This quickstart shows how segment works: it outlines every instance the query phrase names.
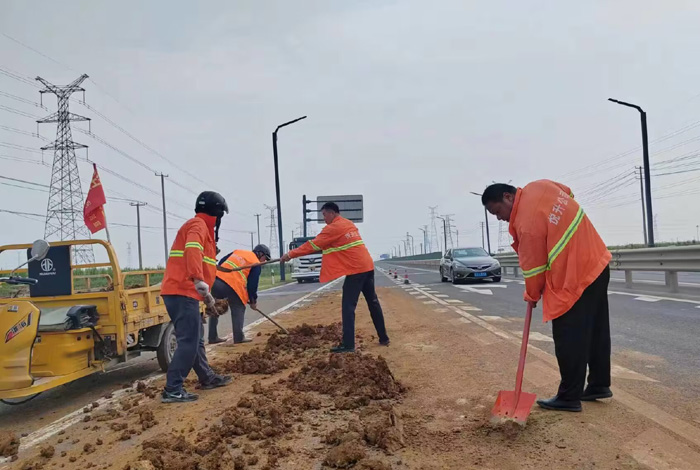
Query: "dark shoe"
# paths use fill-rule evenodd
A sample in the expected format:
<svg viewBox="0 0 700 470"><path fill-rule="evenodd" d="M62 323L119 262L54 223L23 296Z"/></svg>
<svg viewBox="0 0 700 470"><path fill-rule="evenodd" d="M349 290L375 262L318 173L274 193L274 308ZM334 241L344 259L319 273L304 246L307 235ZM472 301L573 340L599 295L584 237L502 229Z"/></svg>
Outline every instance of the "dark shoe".
<svg viewBox="0 0 700 470"><path fill-rule="evenodd" d="M581 412L582 410L581 404L579 400L572 401L566 400L562 400L557 396L549 399L545 399L537 400L537 404L541 407L545 409L558 411Z"/></svg>
<svg viewBox="0 0 700 470"><path fill-rule="evenodd" d="M179 403L196 401L198 399L198 395L190 393L183 389L178 392L169 392L166 390L163 391L161 397L161 403Z"/></svg>
<svg viewBox="0 0 700 470"><path fill-rule="evenodd" d="M355 348L353 346L352 348L348 348L343 345L339 345L335 347L332 347L330 350L331 353L351 353L355 352Z"/></svg>
<svg viewBox="0 0 700 470"><path fill-rule="evenodd" d="M249 343L253 341L253 340L248 338L244 338L243 340L238 341L234 341L234 345L235 344Z"/></svg>
<svg viewBox="0 0 700 470"><path fill-rule="evenodd" d="M225 376L217 375L212 381L206 384L200 384L198 388L204 390L208 390L221 387L228 385L232 382L232 376Z"/></svg>
<svg viewBox="0 0 700 470"><path fill-rule="evenodd" d="M226 341L225 339L219 338L217 337L216 339L212 340L210 338L209 343L211 345L222 343Z"/></svg>
<svg viewBox="0 0 700 470"><path fill-rule="evenodd" d="M388 339L384 341L379 341L379 344L383 346L389 346L390 344L390 339Z"/></svg>
<svg viewBox="0 0 700 470"><path fill-rule="evenodd" d="M587 387L583 394L581 398L582 401L594 401L598 399L604 399L613 397L613 393L609 387Z"/></svg>

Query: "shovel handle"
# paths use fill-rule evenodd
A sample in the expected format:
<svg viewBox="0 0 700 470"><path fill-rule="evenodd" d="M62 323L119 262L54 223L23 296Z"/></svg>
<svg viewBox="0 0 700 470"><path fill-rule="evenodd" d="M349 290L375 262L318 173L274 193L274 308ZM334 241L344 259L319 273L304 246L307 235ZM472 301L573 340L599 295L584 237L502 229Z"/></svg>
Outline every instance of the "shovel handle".
<svg viewBox="0 0 700 470"><path fill-rule="evenodd" d="M516 376L515 397L515 403L517 403L521 393L523 378L525 364L528 344L533 306L528 302L527 310L524 325L522 342L518 367Z"/></svg>
<svg viewBox="0 0 700 470"><path fill-rule="evenodd" d="M269 260L264 262L247 265L235 268L228 268L221 266L217 266L217 270L223 272L229 273L231 272L235 272L255 267L262 266L280 261L280 258Z"/></svg>

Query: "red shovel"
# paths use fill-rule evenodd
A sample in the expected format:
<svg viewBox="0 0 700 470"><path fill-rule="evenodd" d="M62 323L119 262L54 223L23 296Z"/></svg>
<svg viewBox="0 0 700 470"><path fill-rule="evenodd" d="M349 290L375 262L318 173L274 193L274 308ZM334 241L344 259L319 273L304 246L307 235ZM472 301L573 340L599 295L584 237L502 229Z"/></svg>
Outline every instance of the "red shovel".
<svg viewBox="0 0 700 470"><path fill-rule="evenodd" d="M526 314L518 368L517 370L515 391L499 391L496 401L492 410L492 422L498 422L506 420L512 420L524 427L532 407L536 399L536 394L522 392L522 385L532 313L532 305L528 303L527 313Z"/></svg>

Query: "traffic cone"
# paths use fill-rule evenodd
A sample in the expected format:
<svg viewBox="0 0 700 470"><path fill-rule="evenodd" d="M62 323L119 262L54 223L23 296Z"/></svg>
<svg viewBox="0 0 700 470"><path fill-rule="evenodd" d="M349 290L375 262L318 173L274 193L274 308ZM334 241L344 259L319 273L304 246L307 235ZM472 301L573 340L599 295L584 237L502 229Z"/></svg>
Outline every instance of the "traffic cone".
<svg viewBox="0 0 700 470"><path fill-rule="evenodd" d="M407 272L405 272L404 284L406 285L410 284L410 281L409 281Z"/></svg>
<svg viewBox="0 0 700 470"><path fill-rule="evenodd" d="M398 271L396 268L394 271L394 279L398 279Z"/></svg>

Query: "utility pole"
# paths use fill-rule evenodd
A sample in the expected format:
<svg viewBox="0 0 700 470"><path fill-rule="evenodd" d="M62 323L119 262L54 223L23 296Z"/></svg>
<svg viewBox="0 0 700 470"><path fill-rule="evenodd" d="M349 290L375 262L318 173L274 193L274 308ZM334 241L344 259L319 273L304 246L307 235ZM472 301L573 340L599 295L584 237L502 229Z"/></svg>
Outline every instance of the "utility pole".
<svg viewBox="0 0 700 470"><path fill-rule="evenodd" d="M281 211L281 201L280 186L278 164L277 133L281 128L292 124L306 118L308 116L303 116L284 123L276 127L272 134L273 152L275 176L277 211L279 242L279 254L281 258L284 253L283 240L282 214ZM280 280L285 282L285 270L284 263L281 263L280 272Z"/></svg>
<svg viewBox="0 0 700 470"><path fill-rule="evenodd" d="M485 226L486 236L486 246L484 246L484 248L488 247L488 251L489 255L491 254L490 233L489 231L488 212L485 206L484 207ZM469 192L472 194L477 196L481 199L482 194L475 192ZM482 233L482 237L483 239L483 235Z"/></svg>
<svg viewBox="0 0 700 470"><path fill-rule="evenodd" d="M427 252L428 243L427 240L427 225L424 225L423 228L420 228L419 226L419 230L422 231L423 235L423 242L421 245L421 246L425 246ZM422 247L421 250L422 251L423 251Z"/></svg>
<svg viewBox="0 0 700 470"><path fill-rule="evenodd" d="M401 246L399 243L398 248L399 257L401 257Z"/></svg>
<svg viewBox="0 0 700 470"><path fill-rule="evenodd" d="M640 106L610 98L608 100L615 103L636 109L640 114L642 138L644 175L647 223L648 247L655 247L654 228L654 224L655 218L653 214L652 203L650 168L648 142L647 123L646 112Z"/></svg>
<svg viewBox="0 0 700 470"><path fill-rule="evenodd" d="M141 233L140 216L140 207L148 205L144 202L133 202L129 204L133 207L136 207L137 221L137 234L138 250L139 266L139 270L143 270L142 253Z"/></svg>
<svg viewBox="0 0 700 470"><path fill-rule="evenodd" d="M642 208L643 228L643 235L644 243L647 247L648 245L647 233L646 226L647 228L646 217L646 213L644 201L644 190L643 177L642 173L643 167L634 167L639 170L640 190L640 199Z"/></svg>
<svg viewBox="0 0 700 470"><path fill-rule="evenodd" d="M303 237L307 237L307 207L308 202L305 194L303 195L302 204L302 217L303 233Z"/></svg>
<svg viewBox="0 0 700 470"><path fill-rule="evenodd" d="M446 220L445 218L441 216L437 216L436 218L441 219L443 222L444 245L444 252L448 251L447 250L447 225Z"/></svg>
<svg viewBox="0 0 700 470"><path fill-rule="evenodd" d="M424 254L423 245L424 247L423 243L420 243L420 246L421 254Z"/></svg>
<svg viewBox="0 0 700 470"><path fill-rule="evenodd" d="M415 255L415 245L413 236L411 235L407 232L407 243L410 243L409 246L411 249L412 256L413 255ZM410 242L408 242L408 240L410 237Z"/></svg>
<svg viewBox="0 0 700 470"><path fill-rule="evenodd" d="M57 111L35 122L57 124L56 139L50 144L41 148L41 150L54 150L50 188L45 223L45 238L49 240L53 239L64 240L90 239L90 233L83 221L83 209L84 201L75 152L75 149L87 148L87 146L73 141L70 121L89 121L91 119L69 112L69 101L72 93L83 91L83 103L85 91L80 85L89 75L83 74L65 87L54 85L40 77L35 78L46 87L40 91L41 104L43 108L43 93L51 93L57 96ZM91 245L73 247L76 264L94 264L94 253Z"/></svg>
<svg viewBox="0 0 700 470"><path fill-rule="evenodd" d="M169 175L161 173L154 173L161 178L162 203L163 213L163 220L164 242L165 263L167 266L167 262L169 255L169 251L167 229L167 222L165 190L164 181Z"/></svg>
<svg viewBox="0 0 700 470"><path fill-rule="evenodd" d="M257 220L257 239L259 245L260 243L260 218L261 214L254 214Z"/></svg>

